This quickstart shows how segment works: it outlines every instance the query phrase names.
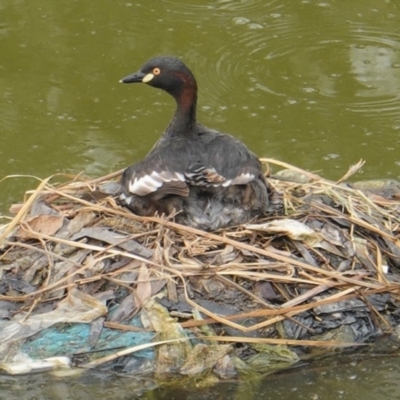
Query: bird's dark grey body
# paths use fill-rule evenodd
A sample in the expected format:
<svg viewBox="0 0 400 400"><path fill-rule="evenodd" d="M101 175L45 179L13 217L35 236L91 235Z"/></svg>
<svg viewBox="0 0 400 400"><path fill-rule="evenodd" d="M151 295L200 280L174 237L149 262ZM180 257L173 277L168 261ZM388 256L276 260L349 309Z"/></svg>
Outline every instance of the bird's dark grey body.
<svg viewBox="0 0 400 400"><path fill-rule="evenodd" d="M167 91L174 97L177 103L177 109L168 127L154 147L143 160L126 169L121 180L122 189L120 200L134 212L140 215L149 216L158 213L177 213L175 218L179 222L202 229L211 230L246 222L258 215L265 214L268 203L268 191L260 162L254 153L250 152L242 142L232 136L204 127L196 122L197 84L192 74L182 62L173 57L158 57L146 63L139 72L123 79L122 82L144 82Z"/></svg>

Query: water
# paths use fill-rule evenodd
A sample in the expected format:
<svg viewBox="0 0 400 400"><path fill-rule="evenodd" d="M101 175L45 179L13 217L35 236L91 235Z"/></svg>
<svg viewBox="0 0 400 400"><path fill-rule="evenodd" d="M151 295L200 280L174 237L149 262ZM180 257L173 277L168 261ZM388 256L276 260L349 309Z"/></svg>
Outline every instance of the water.
<svg viewBox="0 0 400 400"><path fill-rule="evenodd" d="M178 55L189 65L197 77L200 86L198 119L206 125L236 135L260 156L273 157L334 179L340 178L350 165L362 158L368 162L356 179L400 177L399 133L400 128L400 7L395 0L311 1L199 0L192 4L182 0L150 0L98 2L35 0L0 0L0 158L0 178L12 175L27 175L42 178L61 173L76 174L82 171L91 176L100 176L136 162L148 152L167 124L174 108L173 101L166 94L144 85L119 85L119 79L136 70L150 57L161 54ZM0 182L0 212L4 213L12 203L20 202L24 191L38 184L33 178L10 178ZM392 377L388 385L395 385L400 375L398 369L383 363L371 366L381 374ZM380 383L371 376L366 396L380 395ZM307 387L302 385L296 395Z"/></svg>
<svg viewBox="0 0 400 400"><path fill-rule="evenodd" d="M215 387L201 388L194 384L179 388L167 387L151 390L153 385L150 381L143 381L136 377L124 377L93 372L88 373L82 377L57 378L43 374L21 377L12 377L0 376L0 398L10 400L32 400L36 399L51 400L73 400L93 398L100 398L106 400L124 399L161 400L213 400L217 399L232 400L254 400L258 399L269 400L351 400L355 399L372 400L380 399L393 400L400 398L399 377L400 373L399 358L394 358L379 357L375 359L367 359L350 362L335 361L328 366L315 365L307 368L303 367L275 375L268 376L262 380L246 380L238 382L223 382Z"/></svg>
<svg viewBox="0 0 400 400"><path fill-rule="evenodd" d="M0 60L0 130L2 138L0 176L27 174L43 178L59 172L77 173L83 171L92 176L98 176L129 165L144 156L166 126L174 108L173 101L165 94L143 85L127 86L118 84L119 78L137 70L149 57L160 54L170 54L182 57L193 70L200 83L199 119L208 126L237 135L261 156L274 157L334 179L339 178L349 166L362 158L368 162L357 179L399 177L400 157L397 152L400 128L400 50L399 7L396 1L354 1L350 3L335 1L230 1L197 1L195 6L183 1L118 1L97 3L72 1L62 5L48 0L0 0L0 47L3 55ZM33 181L15 179L1 183L0 210L6 210L10 204L20 200L24 189L33 187Z"/></svg>

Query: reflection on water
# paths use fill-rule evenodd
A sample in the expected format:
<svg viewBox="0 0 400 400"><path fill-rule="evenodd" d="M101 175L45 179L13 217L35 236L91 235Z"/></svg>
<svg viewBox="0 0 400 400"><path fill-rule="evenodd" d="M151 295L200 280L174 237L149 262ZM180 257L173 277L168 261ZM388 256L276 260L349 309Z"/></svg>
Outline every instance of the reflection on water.
<svg viewBox="0 0 400 400"><path fill-rule="evenodd" d="M359 103L351 103L350 108L352 112L362 112L366 117L378 119L382 123L392 120L394 129L400 129L400 38L396 36L396 40L385 38L379 43L363 45L351 44L349 51L349 56L352 71L356 80L359 84L359 88L355 91L355 97L359 98ZM362 39L366 42L371 42L371 36Z"/></svg>
<svg viewBox="0 0 400 400"><path fill-rule="evenodd" d="M364 46L352 44L349 50L349 57L351 65L351 69L361 87L357 92L356 97L370 97L398 95L400 87L400 52L396 53L394 48L388 48L377 45L368 45Z"/></svg>
<svg viewBox="0 0 400 400"><path fill-rule="evenodd" d="M0 397L9 400L48 399L54 400L69 399L74 400L92 398L108 400L136 398L158 400L184 399L191 400L213 400L217 399L232 400L250 400L254 399L273 400L313 399L334 400L340 399L347 400L361 399L366 400L374 400L378 399L393 400L400 398L400 387L399 383L400 365L398 357L361 360L346 363L340 362L339 359L330 361L328 367L316 364L311 367L302 367L276 375L268 376L262 380L244 380L237 382L222 382L214 387L206 388L200 388L195 385L178 388L165 387L154 390L155 384L150 380L142 380L137 377L127 377L91 371L81 377L57 378L47 375L39 374L31 376L16 377L0 375Z"/></svg>
<svg viewBox="0 0 400 400"><path fill-rule="evenodd" d="M10 400L30 400L34 399L47 400L63 400L68 399L73 400L88 399L92 398L97 399L111 400L120 399L133 399L153 389L156 385L150 380L145 380L135 377L126 377L93 371L90 371L81 376L73 376L61 378L46 374L40 374L21 376L14 376L0 375L0 398Z"/></svg>

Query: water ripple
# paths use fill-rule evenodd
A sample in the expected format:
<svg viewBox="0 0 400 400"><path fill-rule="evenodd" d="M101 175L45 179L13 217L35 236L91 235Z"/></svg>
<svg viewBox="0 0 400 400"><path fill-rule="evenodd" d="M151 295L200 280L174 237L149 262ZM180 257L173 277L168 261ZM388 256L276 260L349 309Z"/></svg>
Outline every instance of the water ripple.
<svg viewBox="0 0 400 400"><path fill-rule="evenodd" d="M331 103L340 104L348 111L356 113L363 113L372 118L400 118L400 34L371 27L364 23L347 21L339 28L328 24L324 30L311 30L306 26L299 24L294 16L274 13L265 14L264 23L257 19L238 17L232 18L229 30L233 40L239 44L243 51L233 53L231 44L223 45L216 52L217 60L215 64L216 72L208 77L210 86L218 86L231 93L258 90L297 101L315 101L323 108Z"/></svg>
<svg viewBox="0 0 400 400"><path fill-rule="evenodd" d="M220 11L231 13L236 13L253 14L259 12L261 8L267 7L270 8L273 6L279 8L282 6L278 0L272 0L268 2L261 2L258 0L233 0L203 1L201 5L199 0L196 4L190 4L186 1L182 0L161 0L165 3L173 5L174 9L179 11L183 13L189 10L212 10L217 12Z"/></svg>

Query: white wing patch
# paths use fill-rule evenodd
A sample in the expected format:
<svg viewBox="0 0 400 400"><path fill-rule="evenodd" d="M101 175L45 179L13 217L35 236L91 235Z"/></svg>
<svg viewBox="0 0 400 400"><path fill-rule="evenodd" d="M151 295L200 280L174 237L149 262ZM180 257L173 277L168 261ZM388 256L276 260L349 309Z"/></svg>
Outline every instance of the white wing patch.
<svg viewBox="0 0 400 400"><path fill-rule="evenodd" d="M132 201L132 196L127 196L123 193L121 193L119 197L120 201L121 201L127 204L128 205L130 205Z"/></svg>
<svg viewBox="0 0 400 400"><path fill-rule="evenodd" d="M233 179L227 180L222 183L223 188L224 187L227 187L231 185L241 185L246 184L254 180L255 176L254 174L248 173L242 173L242 174L238 176Z"/></svg>
<svg viewBox="0 0 400 400"><path fill-rule="evenodd" d="M160 171L162 172L153 171L153 173L142 176L138 178L136 177L129 182L129 192L139 196L144 196L155 191L162 186L164 182L179 181L185 182L184 175L180 173L169 171Z"/></svg>
<svg viewBox="0 0 400 400"><path fill-rule="evenodd" d="M162 172L153 171L152 173L139 177L135 177L130 180L128 189L130 193L140 196L145 196L158 190L164 183L174 181L186 182L186 179L192 176L188 173L185 175L181 173L170 171L160 171ZM255 175L250 173L243 173L233 179L229 179L222 182L209 183L209 186L219 187L217 186L227 187L231 185L241 185L246 184L255 179ZM132 199L125 195L126 199L120 199L129 204ZM198 186L193 181L189 183Z"/></svg>

